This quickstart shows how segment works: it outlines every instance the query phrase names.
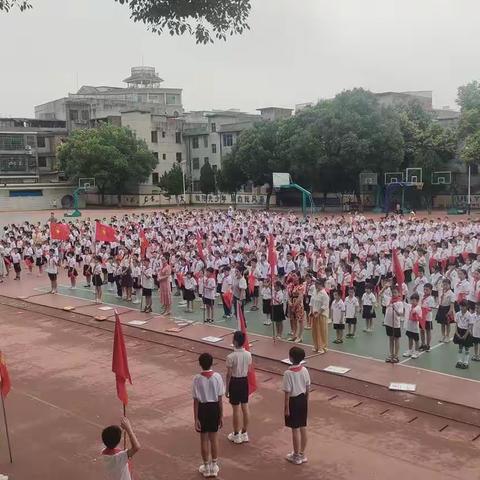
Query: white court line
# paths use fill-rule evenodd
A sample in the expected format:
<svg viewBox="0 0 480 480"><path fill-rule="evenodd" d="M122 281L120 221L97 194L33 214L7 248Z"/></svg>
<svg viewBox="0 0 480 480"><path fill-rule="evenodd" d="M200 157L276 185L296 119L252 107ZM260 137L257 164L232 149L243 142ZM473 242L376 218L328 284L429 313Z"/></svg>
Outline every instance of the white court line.
<svg viewBox="0 0 480 480"><path fill-rule="evenodd" d="M410 368L426 372L433 373L456 379L460 379L476 383L480 383L480 380L476 380L445 373L438 371L401 363L397 364L406 368ZM383 360L372 357L365 356L328 348L327 354L330 351L350 356L371 360L382 363L386 363ZM235 329L215 324L211 325L208 326L216 326L221 329L228 330L233 332ZM272 340L273 337L258 333L250 332L255 335L267 339ZM57 293L56 295L78 299L83 299L83 298L65 294ZM300 343L295 345L301 345L308 348L312 348L312 345ZM46 287L38 287L33 290L41 291L47 289ZM118 306L119 305L102 302L107 305ZM130 307L123 307L130 310L139 311ZM431 348L431 350L442 345L442 343ZM285 340L277 340L287 343L292 343ZM203 322L194 322L197 324L203 325ZM138 328L142 329L141 327L132 326L132 328ZM154 314L160 316L160 314ZM186 319L180 318L182 320Z"/></svg>

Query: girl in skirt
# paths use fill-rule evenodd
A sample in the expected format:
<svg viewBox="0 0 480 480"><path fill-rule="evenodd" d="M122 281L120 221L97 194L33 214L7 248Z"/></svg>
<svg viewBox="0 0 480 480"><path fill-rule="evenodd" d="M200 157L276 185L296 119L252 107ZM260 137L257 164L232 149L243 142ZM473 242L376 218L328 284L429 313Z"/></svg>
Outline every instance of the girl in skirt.
<svg viewBox="0 0 480 480"><path fill-rule="evenodd" d="M102 287L103 283L102 268L102 261L101 256L97 255L95 258L94 263L92 270L93 276L93 284L95 287L95 303L102 303Z"/></svg>
<svg viewBox="0 0 480 480"><path fill-rule="evenodd" d="M473 337L472 332L474 321L474 317L468 310L468 304L466 300L463 300L459 303L460 311L456 313L455 317L456 325L457 323L456 332L453 341L458 347L458 359L456 364L456 368L467 369L469 366L469 349L473 344Z"/></svg>
<svg viewBox="0 0 480 480"><path fill-rule="evenodd" d="M24 260L26 265L28 269L29 274L33 273L34 257L34 252L33 247L29 244L27 244L25 249Z"/></svg>
<svg viewBox="0 0 480 480"><path fill-rule="evenodd" d="M453 323L455 316L454 306L455 302L455 296L451 288L450 280L445 278L442 282L442 289L439 293L438 302L438 308L436 316L436 322L440 324L441 326L442 337L440 341L444 343L449 343L451 339L450 336L450 324Z"/></svg>
<svg viewBox="0 0 480 480"><path fill-rule="evenodd" d="M76 286L76 278L78 275L77 268L77 262L73 252L69 252L68 254L67 263L67 274L71 284L70 289L74 289Z"/></svg>
<svg viewBox="0 0 480 480"><path fill-rule="evenodd" d="M11 257L15 273L15 277L14 280L20 280L21 264L21 255L16 247L12 251Z"/></svg>
<svg viewBox="0 0 480 480"><path fill-rule="evenodd" d="M375 310L374 308L376 304L377 300L372 290L372 286L368 283L365 287L365 293L361 296L362 312L362 318L364 318L366 322L366 326L363 331L369 333L373 332L373 318L376 318Z"/></svg>
<svg viewBox="0 0 480 480"><path fill-rule="evenodd" d="M276 336L277 338L281 338L283 333L283 323L285 319L284 302L284 293L282 284L280 281L276 281L274 287L273 295L272 300L272 320L275 324Z"/></svg>
<svg viewBox="0 0 480 480"><path fill-rule="evenodd" d="M197 285L197 283L193 275L193 271L188 271L184 281L183 298L186 303L186 307L185 312L188 313L193 313L193 306L195 298L195 292Z"/></svg>
<svg viewBox="0 0 480 480"><path fill-rule="evenodd" d="M135 295L135 300L131 303L136 304L140 304L141 300L142 291L141 282L141 266L138 258L134 258L133 261L132 271L133 287L133 291Z"/></svg>
<svg viewBox="0 0 480 480"><path fill-rule="evenodd" d="M92 256L89 251L90 250L86 249L86 253L83 257L83 276L85 277L86 283L85 287L90 289L91 285L91 281L93 273L92 268Z"/></svg>
<svg viewBox="0 0 480 480"><path fill-rule="evenodd" d="M262 310L264 315L266 315L266 319L263 325L269 326L272 324L271 319L271 310L272 312L271 304L272 292L270 278L264 280L261 288L262 304Z"/></svg>
<svg viewBox="0 0 480 480"><path fill-rule="evenodd" d="M116 268L113 257L109 257L106 263L107 274L108 290L110 291L114 291L115 289L115 270Z"/></svg>
<svg viewBox="0 0 480 480"><path fill-rule="evenodd" d="M34 257L35 265L38 269L38 273L37 276L41 276L43 272L43 266L45 262L44 261L43 250L41 246L37 245L34 250Z"/></svg>
<svg viewBox="0 0 480 480"><path fill-rule="evenodd" d="M132 300L132 289L133 285L132 268L131 260L128 255L122 262L121 277L123 294L123 298L130 303Z"/></svg>

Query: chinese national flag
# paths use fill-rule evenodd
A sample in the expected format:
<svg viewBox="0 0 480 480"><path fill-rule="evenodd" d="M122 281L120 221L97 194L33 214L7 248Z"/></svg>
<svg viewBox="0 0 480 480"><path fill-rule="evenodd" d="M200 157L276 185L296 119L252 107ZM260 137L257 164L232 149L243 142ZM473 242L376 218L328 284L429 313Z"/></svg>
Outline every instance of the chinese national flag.
<svg viewBox="0 0 480 480"><path fill-rule="evenodd" d="M62 223L53 223L53 221L50 225L50 236L51 240L56 240L65 241L69 239L70 233L70 229L69 225Z"/></svg>
<svg viewBox="0 0 480 480"><path fill-rule="evenodd" d="M146 257L146 253L147 249L149 246L149 242L147 238L143 229L140 229L139 236L140 240L141 258L145 259Z"/></svg>
<svg viewBox="0 0 480 480"><path fill-rule="evenodd" d="M404 271L403 270L398 257L398 252L396 248L395 247L392 251L392 268L393 274L396 279L398 285L401 287L405 281Z"/></svg>
<svg viewBox="0 0 480 480"><path fill-rule="evenodd" d="M237 307L237 313L239 325L239 329L244 333L245 337L245 342L244 346L245 350L250 351L250 346L247 333L246 324L245 318L241 306L240 302L238 302ZM247 376L248 379L249 395L253 394L257 389L256 376L254 367L252 362L249 368Z"/></svg>
<svg viewBox="0 0 480 480"><path fill-rule="evenodd" d="M270 268L270 272L271 280L275 279L275 274L277 262L277 256L275 250L275 244L273 234L269 234L268 247L268 261Z"/></svg>
<svg viewBox="0 0 480 480"><path fill-rule="evenodd" d="M115 312L115 318L114 343L113 347L112 370L116 376L116 381L117 395L124 405L128 405L128 396L126 386L127 379L132 385L131 377L129 372L127 355L120 319L116 310Z"/></svg>
<svg viewBox="0 0 480 480"><path fill-rule="evenodd" d="M179 288L183 288L185 286L185 282L183 273L181 272L177 272L176 274L176 278Z"/></svg>
<svg viewBox="0 0 480 480"><path fill-rule="evenodd" d="M114 228L97 221L96 223L95 236L95 241L116 242L117 238L116 237L116 232Z"/></svg>
<svg viewBox="0 0 480 480"><path fill-rule="evenodd" d="M0 352L0 393L4 399L10 391L11 387L11 383L6 364L5 359L1 351Z"/></svg>

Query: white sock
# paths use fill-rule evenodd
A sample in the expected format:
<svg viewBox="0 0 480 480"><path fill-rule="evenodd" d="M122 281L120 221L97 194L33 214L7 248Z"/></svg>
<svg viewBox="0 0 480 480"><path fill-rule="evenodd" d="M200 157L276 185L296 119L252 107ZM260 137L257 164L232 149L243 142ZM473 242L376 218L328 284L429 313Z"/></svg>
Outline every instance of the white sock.
<svg viewBox="0 0 480 480"><path fill-rule="evenodd" d="M459 351L458 356L458 363L462 363L463 352L461 351Z"/></svg>
<svg viewBox="0 0 480 480"><path fill-rule="evenodd" d="M463 363L467 365L468 365L469 361L469 355L470 357L468 350L466 350L464 354L464 356Z"/></svg>

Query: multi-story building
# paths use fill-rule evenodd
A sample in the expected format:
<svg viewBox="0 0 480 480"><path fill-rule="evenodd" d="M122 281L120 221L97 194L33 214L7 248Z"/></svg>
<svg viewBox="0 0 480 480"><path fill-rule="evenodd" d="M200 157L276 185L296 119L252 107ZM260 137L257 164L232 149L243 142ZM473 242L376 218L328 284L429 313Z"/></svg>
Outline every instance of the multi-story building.
<svg viewBox="0 0 480 480"><path fill-rule="evenodd" d="M48 182L58 181L59 170L56 155L57 146L62 142L67 135L64 121L52 120L44 120L21 118L0 118L0 183L8 184Z"/></svg>
<svg viewBox="0 0 480 480"><path fill-rule="evenodd" d="M136 109L162 115L177 117L183 114L182 97L182 89L174 88L166 88L161 86L163 81L155 71L153 66L131 67L131 75L122 81L128 86L124 87L98 86L82 86L77 93L71 93L66 97L35 106L35 117L39 119L62 120L66 122L67 128L70 131L76 128L84 128L95 125L96 120L120 116L121 112Z"/></svg>

